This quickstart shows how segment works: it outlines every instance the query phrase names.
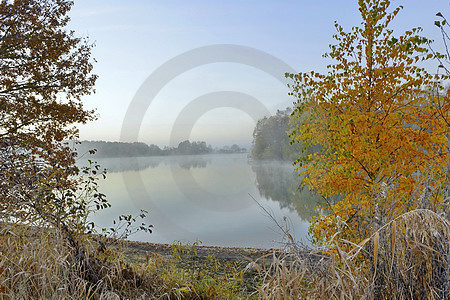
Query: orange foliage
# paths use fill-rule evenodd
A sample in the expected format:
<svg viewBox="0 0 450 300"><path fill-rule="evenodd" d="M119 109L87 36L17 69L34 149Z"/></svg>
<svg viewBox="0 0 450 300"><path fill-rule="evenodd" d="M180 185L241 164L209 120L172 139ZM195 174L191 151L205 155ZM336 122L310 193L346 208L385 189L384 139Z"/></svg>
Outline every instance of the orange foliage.
<svg viewBox="0 0 450 300"><path fill-rule="evenodd" d="M69 19L67 15L74 2L66 0L23 0L19 1L0 1L0 170L0 220L33 222L35 217L51 223L58 223L66 215L75 215L74 211L82 211L83 207L75 207L72 190L76 189L77 182L74 178L78 171L74 164L74 156L71 150L63 145L63 141L74 137L77 133L74 123L84 123L94 118L93 112L84 109L81 97L92 93L97 76L92 73L91 45L83 39L75 37L73 32L65 29Z"/></svg>
<svg viewBox="0 0 450 300"><path fill-rule="evenodd" d="M418 64L442 55L427 53L428 39L419 36L420 28L415 28L396 38L388 26L401 9L400 7L389 13L390 0L359 0L362 22L362 27L353 27L349 34L337 23L336 45L330 45L331 53L324 55L333 59L337 62L329 66L327 75L314 72L286 75L294 80L291 93L298 98L298 104L293 114L299 125L292 133L293 140L310 146L321 145L321 151L300 159L300 167L306 177L305 183L326 198L339 195L343 199L323 206L330 214L320 216L313 221L312 232L316 240L329 240L339 230L342 238L358 243L382 223L418 206L425 206L435 211L440 209L445 188L448 184L448 151L449 95L443 92L440 83L448 77L441 75L432 75ZM425 191L431 201L422 204L418 199Z"/></svg>

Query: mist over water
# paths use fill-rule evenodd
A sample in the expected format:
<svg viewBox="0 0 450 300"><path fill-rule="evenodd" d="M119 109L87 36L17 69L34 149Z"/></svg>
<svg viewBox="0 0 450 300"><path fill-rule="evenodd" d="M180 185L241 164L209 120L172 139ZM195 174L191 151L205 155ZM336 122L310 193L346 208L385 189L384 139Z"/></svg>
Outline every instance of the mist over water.
<svg viewBox="0 0 450 300"><path fill-rule="evenodd" d="M99 181L100 191L105 193L112 207L101 211L92 216L92 220L102 227L111 227L113 219L122 214L138 214L141 208L149 212L144 222L154 225L154 232L150 234L138 233L129 238L133 240L160 243L171 243L178 241L189 243L200 241L204 245L251 247L268 248L281 246L283 239L282 233L268 216L255 202L252 197L272 214L281 225L286 225L297 240L308 243L307 231L310 218L316 213L314 209L319 199L307 189L299 189L300 181L290 162L274 161L259 161L249 160L245 154L185 155L181 156L95 159L102 167L108 169L107 179ZM80 159L79 166L85 162ZM140 179L144 186L139 184Z"/></svg>

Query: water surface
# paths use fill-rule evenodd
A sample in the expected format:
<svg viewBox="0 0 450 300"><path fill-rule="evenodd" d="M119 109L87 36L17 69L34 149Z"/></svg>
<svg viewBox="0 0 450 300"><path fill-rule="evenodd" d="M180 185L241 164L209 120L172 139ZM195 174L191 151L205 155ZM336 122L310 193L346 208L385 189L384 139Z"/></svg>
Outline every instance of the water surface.
<svg viewBox="0 0 450 300"><path fill-rule="evenodd" d="M318 198L307 189L299 189L300 182L291 163L276 161L249 161L246 154L214 154L210 155L95 159L101 166L108 169L107 179L99 181L100 190L105 193L112 207L96 213L92 218L100 227L110 227L113 219L122 214L138 214L141 208L149 212L144 222L154 225L153 234L137 233L129 238L135 240L162 243L172 243L178 241L184 243L200 242L204 245L254 247L266 248L279 247L283 239L283 235L273 220L267 216L267 211L283 226L288 226L291 234L298 240L307 242L308 221L315 213L314 208L317 204ZM264 209L255 202L256 200Z"/></svg>

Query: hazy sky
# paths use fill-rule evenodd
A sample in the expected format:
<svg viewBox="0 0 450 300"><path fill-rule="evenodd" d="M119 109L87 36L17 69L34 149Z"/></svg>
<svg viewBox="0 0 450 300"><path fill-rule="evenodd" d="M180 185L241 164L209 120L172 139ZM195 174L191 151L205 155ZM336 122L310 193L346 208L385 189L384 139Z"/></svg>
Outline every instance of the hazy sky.
<svg viewBox="0 0 450 300"><path fill-rule="evenodd" d="M169 145L172 131L176 131L181 127L172 128L177 119L188 106L195 116L189 120L192 124L179 123L186 128L192 127L190 140L204 140L215 146L236 143L247 146L251 144L254 121L238 103L247 104L247 111L256 105L248 102L251 97L272 113L291 105L294 99L287 96L288 88L274 77L260 69L266 62L259 61L254 67L244 64L258 56L256 51L262 51L277 58L299 73L314 70L324 72L329 61L322 58L322 54L328 51L328 45L333 42L332 36L335 32L334 21L344 26L347 31L361 22L357 8L357 0L235 1L157 1L75 0L70 27L74 29L78 35L87 37L96 44L93 55L97 61L94 71L99 77L96 87L97 93L85 98L87 108L97 108L99 120L80 127L81 139L117 141L121 139L121 130L125 114L137 91L155 70L187 51L210 45L229 44L255 48L254 52L244 53L237 46L229 48L225 54L231 61L199 65L194 62L181 75L164 78L167 82L153 99L148 99L148 107L138 107L143 115L138 137L139 141L164 145ZM420 25L424 30L422 35L437 40L436 48L441 48L440 31L433 25L438 11L450 16L449 0L393 0L392 8L403 4L404 8L392 25L397 33ZM229 101L224 101L216 95L224 91L242 93ZM215 104L201 112L201 106L210 99ZM203 98L203 104L193 100L209 93L217 93ZM244 63L233 62L233 57L244 57ZM203 55L213 57L217 48ZM145 83L150 86L155 82L154 78Z"/></svg>

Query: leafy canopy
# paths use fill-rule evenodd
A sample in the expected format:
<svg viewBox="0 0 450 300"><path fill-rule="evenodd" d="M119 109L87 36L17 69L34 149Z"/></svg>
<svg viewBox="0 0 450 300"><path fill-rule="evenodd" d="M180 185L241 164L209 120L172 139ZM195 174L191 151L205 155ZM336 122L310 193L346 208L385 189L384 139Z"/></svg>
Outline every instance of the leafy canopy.
<svg viewBox="0 0 450 300"><path fill-rule="evenodd" d="M74 32L65 29L70 17L66 16L73 3L66 0L20 0L18 1L0 1L0 213L1 220L9 222L18 221L30 223L39 221L58 226L72 221L78 226L86 212L86 204L76 198L75 192L79 189L77 175L79 171L74 164L74 156L71 150L63 144L64 140L74 137L78 133L73 124L87 122L95 117L92 111L84 109L81 98L92 93L97 76L92 73L91 45L85 40L74 36ZM103 195L96 193L98 200L105 206ZM95 174L98 170L91 170Z"/></svg>
<svg viewBox="0 0 450 300"><path fill-rule="evenodd" d="M331 214L318 216L313 222L312 231L316 240L328 240L340 230L344 239L359 242L381 223L418 206L425 206L435 211L439 210L443 200L444 189L448 182L448 147L449 97L441 92L440 85L448 76L429 74L419 63L442 56L428 53L427 45L430 41L419 35L421 28L414 28L396 37L389 26L402 7L389 12L390 0L359 0L359 9L362 19L361 27L353 27L351 32L345 32L341 25L335 24L337 31L334 37L338 44L330 46L331 52L325 56L333 59L336 64L328 65L328 74L311 73L287 74L294 82L291 86L292 94L299 100L292 116L300 124L291 134L292 140L310 146L321 145L320 151L297 160L306 178L304 183L316 190L326 199L338 195L342 197L340 201L329 202L324 206ZM419 203L418 196L427 193L428 203Z"/></svg>

